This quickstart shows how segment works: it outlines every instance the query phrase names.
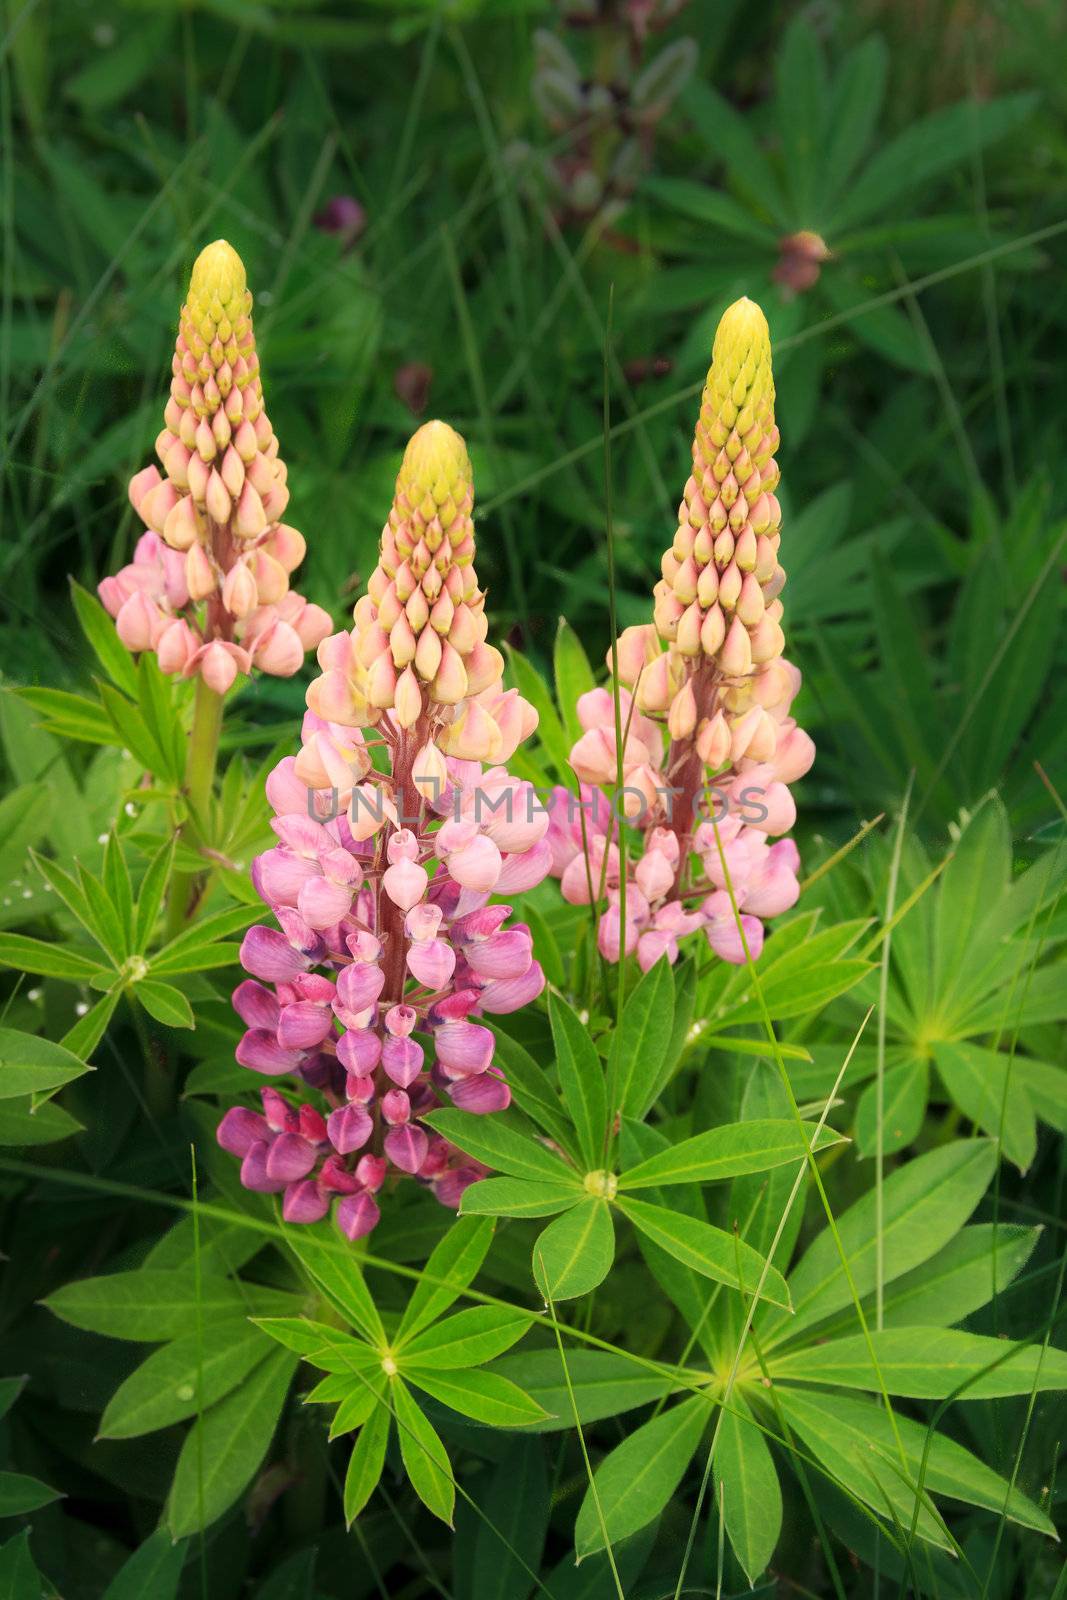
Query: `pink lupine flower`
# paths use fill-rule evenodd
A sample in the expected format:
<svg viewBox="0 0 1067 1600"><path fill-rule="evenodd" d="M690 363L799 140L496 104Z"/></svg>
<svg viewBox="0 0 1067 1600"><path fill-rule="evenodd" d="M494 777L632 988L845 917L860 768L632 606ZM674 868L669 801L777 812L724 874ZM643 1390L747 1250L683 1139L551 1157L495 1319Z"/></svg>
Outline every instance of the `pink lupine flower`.
<svg viewBox="0 0 1067 1600"><path fill-rule="evenodd" d="M176 341L170 396L155 449L164 473L152 465L139 471L129 483L130 503L148 529L137 542L132 563L99 584L100 599L115 621L119 638L133 652L155 651L161 670L170 675L199 676L219 696L253 669L288 678L302 667L305 651L316 647L333 626L327 613L289 590L289 575L304 557L304 537L281 521L289 499L285 467L265 409L244 267L231 245L220 239L202 251L194 266Z"/></svg>
<svg viewBox="0 0 1067 1600"><path fill-rule="evenodd" d="M623 749L617 737L615 695L609 687L582 694L576 706L583 732L571 751L584 819L561 821L560 808L575 802L562 793L548 831L553 868L568 902L601 905L597 947L609 962L634 954L644 971L658 960L677 961L681 939L702 929L712 950L727 962L742 963L763 949L763 920L789 911L799 895L799 856L787 834L797 818L790 786L813 764L815 747L790 714L801 674L781 657L783 648L778 483L769 334L763 314L751 301L741 299L724 314L717 331L676 532L654 592L654 623L627 628L616 644ZM613 809L641 830L643 849L630 852L625 885L605 788L617 786Z"/></svg>
<svg viewBox="0 0 1067 1600"><path fill-rule="evenodd" d="M470 470L462 440L441 422L420 428L405 454L378 567L355 611L355 629L323 639L318 650L322 676L310 686L300 754L281 760L266 782L277 842L254 861L251 880L278 925L250 928L240 950L247 977L233 993L234 1007L247 1029L236 1051L239 1064L274 1079L293 1078L321 1092L325 1112L298 1111L276 1090L265 1090L265 1118L236 1107L219 1124L219 1142L242 1160L242 1182L281 1195L286 1221L316 1221L333 1209L338 1228L352 1240L368 1234L380 1218L380 1195L387 1181L413 1176L451 1207L486 1169L436 1137L423 1118L445 1101L480 1115L505 1109L511 1096L482 1013L510 1013L538 996L545 985L528 926L511 922L511 905L489 903L492 893L514 894L543 880L560 848L550 840L551 819L528 785L499 764L536 725L536 713L515 691L501 690L502 657L485 643L484 604L473 565ZM370 740L385 746L390 770L372 765Z"/></svg>

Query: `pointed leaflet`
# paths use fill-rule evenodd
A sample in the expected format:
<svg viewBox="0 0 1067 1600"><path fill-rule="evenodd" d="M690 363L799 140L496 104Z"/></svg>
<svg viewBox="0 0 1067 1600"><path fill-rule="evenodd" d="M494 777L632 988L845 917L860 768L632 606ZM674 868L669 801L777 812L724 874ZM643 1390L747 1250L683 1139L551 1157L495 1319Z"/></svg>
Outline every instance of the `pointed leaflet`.
<svg viewBox="0 0 1067 1600"><path fill-rule="evenodd" d="M743 1291L750 1299L760 1285L760 1299L785 1308L789 1307L789 1291L781 1274L775 1267L769 1267L761 1254L726 1231L695 1218L627 1197L616 1202L618 1208L646 1236L676 1258L702 1275ZM739 1263L744 1282L738 1280Z"/></svg>
<svg viewBox="0 0 1067 1600"><path fill-rule="evenodd" d="M917 1398L944 1398L961 1390L960 1398L975 1399L1067 1389L1067 1351L1036 1345L1013 1346L1009 1341L956 1330L906 1326L870 1331L870 1346L862 1334L822 1343L770 1360L771 1376L877 1391L884 1387L889 1394Z"/></svg>
<svg viewBox="0 0 1067 1600"><path fill-rule="evenodd" d="M926 1061L916 1058L904 1062L885 1072L882 1088L883 1153L895 1153L909 1145L917 1136L921 1128L927 1104L929 1073ZM876 1085L870 1084L864 1091L857 1104L855 1131L858 1150L864 1156L874 1156L878 1145L878 1098Z"/></svg>
<svg viewBox="0 0 1067 1600"><path fill-rule="evenodd" d="M762 1119L712 1128L656 1154L625 1172L619 1179L620 1191L677 1183L709 1183L748 1173L767 1171L778 1166L805 1160L817 1130L815 1124L798 1125L794 1120ZM841 1142L842 1136L825 1125L819 1133L818 1149Z"/></svg>
<svg viewBox="0 0 1067 1600"><path fill-rule="evenodd" d="M498 1360L488 1372L506 1376L542 1406L550 1419L535 1431L556 1431L573 1426L575 1408L580 1422L585 1423L616 1415L661 1398L680 1385L673 1372L659 1373L644 1363L620 1353L583 1349L567 1351L566 1369L570 1382L569 1388L557 1347L516 1352Z"/></svg>
<svg viewBox="0 0 1067 1600"><path fill-rule="evenodd" d="M674 980L672 968L667 961L657 961L639 981L625 1003L620 1024L613 1035L608 1062L608 1081L614 1100L613 1111L640 1118L661 1076L666 1055L672 1039L674 1015Z"/></svg>
<svg viewBox="0 0 1067 1600"><path fill-rule="evenodd" d="M723 1408L712 1465L727 1536L751 1586L767 1567L777 1543L782 1523L782 1499L777 1475L769 1447L739 1391L735 1387L729 1405Z"/></svg>
<svg viewBox="0 0 1067 1600"><path fill-rule="evenodd" d="M6 1027L0 1027L0 1100L56 1089L92 1070L68 1049L45 1038Z"/></svg>
<svg viewBox="0 0 1067 1600"><path fill-rule="evenodd" d="M340 1240L328 1221L317 1225L288 1229L285 1235L285 1242L316 1286L325 1293L359 1333L372 1344L385 1345L385 1333L378 1311L364 1281L362 1272L350 1246Z"/></svg>
<svg viewBox="0 0 1067 1600"><path fill-rule="evenodd" d="M515 1177L556 1182L565 1181L573 1171L535 1139L514 1130L500 1116L488 1117L453 1109L445 1109L428 1114L423 1120L461 1150L499 1171ZM581 1178L574 1173L575 1186L581 1188Z"/></svg>
<svg viewBox="0 0 1067 1600"><path fill-rule="evenodd" d="M167 1506L167 1527L175 1540L210 1526L236 1500L254 1476L268 1450L296 1364L296 1357L281 1349L269 1357L242 1385L205 1413L185 1436Z"/></svg>
<svg viewBox="0 0 1067 1600"><path fill-rule="evenodd" d="M1032 1254L1041 1230L1000 1223L967 1225L934 1257L886 1285L882 1302L885 1327L940 1327L956 1324L1006 1290ZM819 1340L853 1333L857 1326L852 1303L818 1328ZM875 1296L867 1296L864 1307L870 1318Z"/></svg>
<svg viewBox="0 0 1067 1600"><path fill-rule="evenodd" d="M407 1381L458 1413L488 1426L500 1428L526 1427L551 1421L543 1407L514 1383L497 1372L489 1369L471 1369L448 1372L435 1371L432 1367L404 1366L404 1374Z"/></svg>
<svg viewBox="0 0 1067 1600"><path fill-rule="evenodd" d="M154 1533L126 1560L105 1591L101 1600L172 1600L177 1595L181 1574L189 1547L172 1541L166 1531L161 1529Z"/></svg>
<svg viewBox="0 0 1067 1600"><path fill-rule="evenodd" d="M1004 1156L1024 1173L1035 1157L1037 1144L1035 1118L1022 1074L1016 1072L1018 1061L1007 1054L961 1042L953 1043L941 1042L933 1046L937 1071L950 1097L967 1118L992 1137L1000 1139Z"/></svg>
<svg viewBox="0 0 1067 1600"><path fill-rule="evenodd" d="M572 746L584 733L576 708L580 696L595 687L595 678L584 649L576 633L564 618L560 617L554 644L553 659L556 696L564 722L567 739Z"/></svg>
<svg viewBox="0 0 1067 1600"><path fill-rule="evenodd" d="M377 1485L382 1473L392 1414L385 1404L381 1402L362 1426L352 1451L345 1477L343 1500L345 1521L349 1527L363 1509Z"/></svg>
<svg viewBox="0 0 1067 1600"><path fill-rule="evenodd" d="M555 1089L548 1083L543 1069L520 1042L513 1038L498 1023L491 1026L497 1042L493 1058L503 1071L512 1092L513 1103L536 1123L563 1149L571 1154L575 1153L573 1131ZM535 944L540 953L541 946L537 928L533 928Z"/></svg>
<svg viewBox="0 0 1067 1600"><path fill-rule="evenodd" d="M161 1429L195 1414L201 1407L209 1407L231 1391L272 1352L273 1345L245 1316L212 1322L210 1341L190 1332L152 1352L119 1387L107 1405L98 1427L99 1438L131 1438Z"/></svg>
<svg viewBox="0 0 1067 1600"><path fill-rule="evenodd" d="M907 1530L915 1514L918 1481L917 1462L908 1461L908 1480L888 1422L883 1440L844 1424L829 1396L813 1396L784 1385L777 1390L777 1405L795 1434L828 1474L881 1516ZM919 1536L944 1549L953 1548L930 1498L931 1483L927 1475L916 1526ZM872 1421L879 1406L866 1406Z"/></svg>
<svg viewBox="0 0 1067 1600"><path fill-rule="evenodd" d="M97 1278L74 1280L55 1291L43 1301L53 1313L77 1327L116 1338L158 1343L187 1334L192 1307L197 1305L204 1320L217 1320L243 1314L286 1312L297 1305L294 1295L242 1284L240 1293L231 1280L220 1276L204 1275L198 1287L191 1268L172 1271L145 1269L110 1274Z"/></svg>
<svg viewBox="0 0 1067 1600"><path fill-rule="evenodd" d="M493 1238L494 1226L492 1221L459 1219L449 1230L430 1255L410 1298L396 1333L396 1342L399 1347L443 1314L473 1280L482 1264Z"/></svg>
<svg viewBox="0 0 1067 1600"><path fill-rule="evenodd" d="M603 1199L590 1196L584 1199L549 1225L535 1241L532 1260L535 1282L546 1298L555 1301L584 1295L599 1285L610 1270L614 1257L614 1232L608 1205Z"/></svg>
<svg viewBox="0 0 1067 1600"><path fill-rule="evenodd" d="M548 1529L551 1499L543 1442L535 1439L519 1439L509 1446L491 1477L483 1499L484 1519L478 1521L470 1570L470 1600L525 1600L535 1586Z"/></svg>
<svg viewBox="0 0 1067 1600"><path fill-rule="evenodd" d="M995 1145L989 1140L958 1141L917 1157L888 1176L883 1189L883 1230L882 1263L886 1283L933 1256L950 1240L974 1210L986 1188L996 1163ZM804 1254L789 1280L795 1315L787 1320L772 1312L764 1329L769 1343L794 1336L852 1301L852 1285L860 1297L874 1289L878 1257L875 1224L875 1195L872 1190L847 1210L837 1223L837 1235L849 1265L846 1275L836 1239L827 1227Z"/></svg>
<svg viewBox="0 0 1067 1600"><path fill-rule="evenodd" d="M953 1440L908 1417L895 1414L895 1434L882 1403L842 1396L807 1394L783 1384L778 1396L792 1426L802 1433L813 1426L858 1461L880 1451L887 1462L895 1462L898 1472L902 1468L896 1440L899 1436L913 1481L917 1482L924 1451L929 1438L929 1450L926 1460L925 1489L928 1494L945 1495L1001 1514L1006 1504L1008 1518L1045 1533L1054 1532L1051 1520L1017 1489L1010 1489L1007 1480ZM905 1495L909 1508L914 1506L914 1495Z"/></svg>
<svg viewBox="0 0 1067 1600"><path fill-rule="evenodd" d="M441 1439L403 1382L398 1379L392 1383L390 1392L393 1402L402 1458L409 1480L419 1497L431 1512L451 1527L455 1500L455 1487L450 1463Z"/></svg>
<svg viewBox="0 0 1067 1600"><path fill-rule="evenodd" d="M574 1181L542 1182L519 1178L504 1177L483 1179L465 1188L461 1201L461 1215L469 1216L543 1217L553 1215L578 1203L583 1197L584 1190Z"/></svg>
<svg viewBox="0 0 1067 1600"><path fill-rule="evenodd" d="M579 1559L605 1546L603 1525L612 1544L639 1530L659 1514L672 1499L712 1417L712 1404L702 1396L694 1396L667 1410L638 1429L602 1461L594 1475L595 1493L592 1485L584 1497L575 1528L575 1548Z"/></svg>
<svg viewBox="0 0 1067 1600"><path fill-rule="evenodd" d="M531 1314L519 1308L491 1305L479 1305L457 1312L421 1332L397 1351L406 1371L409 1364L421 1364L436 1370L476 1366L503 1353L521 1338L531 1324Z"/></svg>
<svg viewBox="0 0 1067 1600"><path fill-rule="evenodd" d="M608 1111L604 1068L587 1029L567 1002L550 992L548 1007L563 1098L573 1120L582 1156L590 1169L599 1168L603 1163L607 1132Z"/></svg>

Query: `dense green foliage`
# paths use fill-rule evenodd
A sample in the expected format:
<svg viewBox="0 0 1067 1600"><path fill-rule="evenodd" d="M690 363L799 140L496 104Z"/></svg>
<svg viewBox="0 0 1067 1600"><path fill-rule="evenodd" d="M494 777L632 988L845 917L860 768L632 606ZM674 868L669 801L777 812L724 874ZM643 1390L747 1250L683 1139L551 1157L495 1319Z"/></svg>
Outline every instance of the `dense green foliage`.
<svg viewBox="0 0 1067 1600"><path fill-rule="evenodd" d="M1067 501L1062 459L1067 167L1060 7L968 6L690 6L642 39L610 5L268 3L89 7L9 0L0 50L2 581L0 732L0 1189L4 1198L0 1390L0 1595L282 1600L437 1595L453 1600L653 1600L682 1594L1045 1600L1067 1594L1052 1534L1063 1513L1065 1024L1067 696L1062 620ZM247 864L270 840L262 782L296 740L307 677L253 679L228 707L215 801L199 815L183 793L190 688L127 654L91 592L137 532L125 487L158 433L178 302L198 248L224 232L247 262L266 390L308 552L300 588L342 623L371 569L403 442L421 415L445 417L467 436L476 472L480 570L513 680L540 711L539 738L511 763L520 776L566 782L576 696L603 676L611 531L619 626L643 620L685 475L693 411L718 315L737 294L758 299L771 322L781 424L788 654L805 672L799 713L820 751L798 794L805 893L751 968L693 959L605 982L590 916L544 883L523 902L551 995L497 1029L514 1105L500 1117L435 1112L438 1131L493 1169L453 1215L412 1184L359 1248L325 1225L283 1229L271 1197L245 1191L212 1137L220 1110L252 1090L233 1060L238 939L260 912ZM173 874L204 876L188 926L162 926Z"/></svg>

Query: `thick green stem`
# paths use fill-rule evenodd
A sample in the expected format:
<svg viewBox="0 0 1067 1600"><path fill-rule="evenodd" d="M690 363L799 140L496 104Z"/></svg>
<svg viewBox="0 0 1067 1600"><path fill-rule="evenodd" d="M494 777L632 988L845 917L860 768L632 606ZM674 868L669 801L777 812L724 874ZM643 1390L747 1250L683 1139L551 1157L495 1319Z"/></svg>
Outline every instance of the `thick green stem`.
<svg viewBox="0 0 1067 1600"><path fill-rule="evenodd" d="M185 779L185 792L194 830L202 836L209 814L214 785L217 752L222 719L223 697L214 691L198 675L192 726L190 730ZM167 911L166 940L173 938L184 928L193 897L197 878L196 873L176 872L172 878Z"/></svg>

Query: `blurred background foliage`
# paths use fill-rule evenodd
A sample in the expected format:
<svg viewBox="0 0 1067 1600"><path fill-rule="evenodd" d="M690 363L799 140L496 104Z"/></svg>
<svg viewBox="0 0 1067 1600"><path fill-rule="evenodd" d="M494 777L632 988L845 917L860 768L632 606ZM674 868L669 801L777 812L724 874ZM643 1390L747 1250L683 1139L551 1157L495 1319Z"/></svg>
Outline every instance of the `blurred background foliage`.
<svg viewBox="0 0 1067 1600"><path fill-rule="evenodd" d="M922 819L940 829L999 780L1024 833L1055 814L1031 763L1062 779L1067 752L1061 613L1064 515L1062 342L1067 321L1063 52L1067 21L1056 0L868 0L861 4L684 4L679 0L458 0L452 4L8 0L0 63L2 278L0 285L0 431L3 455L0 665L9 679L64 685L87 670L67 596L67 573L88 585L127 557L136 531L124 483L149 457L160 421L177 309L195 252L220 233L235 242L250 270L269 409L291 469L292 517L310 542L302 589L342 618L371 566L402 443L422 415L444 415L469 437L477 471L482 571L498 629L543 663L564 613L595 656L607 645L602 385L607 351L621 620L642 619L685 476L697 394L719 312L741 292L764 304L777 345L790 652L807 674L804 714L822 748L806 807L839 831L892 802L914 768ZM253 718L299 713L303 685L266 682L244 696Z"/></svg>

